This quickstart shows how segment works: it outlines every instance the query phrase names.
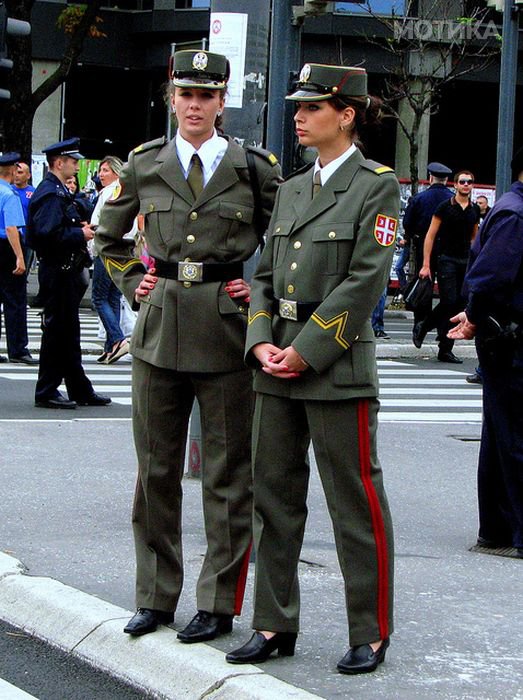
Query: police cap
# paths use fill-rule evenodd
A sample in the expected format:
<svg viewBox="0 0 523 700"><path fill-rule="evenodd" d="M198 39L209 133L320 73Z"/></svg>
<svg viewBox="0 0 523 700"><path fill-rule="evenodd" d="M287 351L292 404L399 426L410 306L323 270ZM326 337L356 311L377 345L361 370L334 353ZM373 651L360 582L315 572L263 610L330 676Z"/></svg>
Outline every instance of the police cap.
<svg viewBox="0 0 523 700"><path fill-rule="evenodd" d="M174 86L190 88L225 89L230 75L230 63L224 55L205 51L183 50L175 53L173 58L172 77Z"/></svg>
<svg viewBox="0 0 523 700"><path fill-rule="evenodd" d="M367 73L365 69L360 67L340 66L310 63L306 63L301 70L295 91L286 97L287 100L300 101L317 101L330 99L337 97L367 98Z"/></svg>
<svg viewBox="0 0 523 700"><path fill-rule="evenodd" d="M20 153L12 152L8 152L0 156L0 166L6 166L13 165L19 161L21 157Z"/></svg>
<svg viewBox="0 0 523 700"><path fill-rule="evenodd" d="M436 177L442 177L440 178L448 177L452 175L452 171L448 167L441 163L437 162L432 162L428 164L427 168L429 175L433 175Z"/></svg>
<svg viewBox="0 0 523 700"><path fill-rule="evenodd" d="M48 156L67 156L77 160L83 159L85 157L78 151L81 140L77 137L74 137L51 145L43 149L42 152Z"/></svg>
<svg viewBox="0 0 523 700"><path fill-rule="evenodd" d="M511 163L511 167L516 179L523 170L523 147L521 147L514 155Z"/></svg>

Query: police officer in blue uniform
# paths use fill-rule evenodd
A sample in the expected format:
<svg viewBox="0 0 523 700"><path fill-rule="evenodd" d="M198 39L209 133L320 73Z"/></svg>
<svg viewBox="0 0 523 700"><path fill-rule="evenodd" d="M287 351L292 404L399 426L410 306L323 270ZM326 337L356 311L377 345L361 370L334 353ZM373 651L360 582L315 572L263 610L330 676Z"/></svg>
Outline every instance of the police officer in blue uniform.
<svg viewBox="0 0 523 700"><path fill-rule="evenodd" d="M77 405L100 406L109 404L112 399L95 393L92 384L85 374L81 362L79 307L82 289L81 274L90 260L86 254L86 241L95 236L86 222L82 222L74 205L73 197L65 185L66 179L78 172L78 160L84 157L79 152L79 139L73 138L52 145L43 150L47 157L49 171L32 196L29 209L28 231L29 243L38 256L40 263L40 280L44 295L39 375L35 395L35 405L42 408L65 409L75 409ZM65 398L58 390L64 379L69 399Z"/></svg>
<svg viewBox="0 0 523 700"><path fill-rule="evenodd" d="M516 556L523 559L523 261L523 147L515 154L512 165L516 180L509 191L500 198L487 216L474 242L465 282L468 298L467 309L450 320L459 324L447 334L454 339L470 339L475 336L477 352L483 375L483 423L478 470L479 529L478 546L482 548L514 547Z"/></svg>
<svg viewBox="0 0 523 700"><path fill-rule="evenodd" d="M423 250L425 237L430 225L432 217L438 206L444 201L450 199L452 192L447 186L448 177L453 173L447 166L437 162L432 162L428 165L429 187L411 198L405 212L403 220L404 236L407 243L414 247L415 255L415 267L413 274L416 280L423 265ZM414 325L423 320L431 312L431 303L426 307L418 308L414 313ZM432 279L434 279L434 269L432 269ZM417 347L422 346L414 342Z"/></svg>
<svg viewBox="0 0 523 700"><path fill-rule="evenodd" d="M0 156L0 302L3 306L9 361L14 363L37 364L38 360L32 357L28 351L26 277L21 231L25 222L24 216L20 200L11 188L16 163L20 158L20 154L11 152ZM6 357L0 357L0 362L6 362ZM1 332L1 315L0 317L0 334Z"/></svg>

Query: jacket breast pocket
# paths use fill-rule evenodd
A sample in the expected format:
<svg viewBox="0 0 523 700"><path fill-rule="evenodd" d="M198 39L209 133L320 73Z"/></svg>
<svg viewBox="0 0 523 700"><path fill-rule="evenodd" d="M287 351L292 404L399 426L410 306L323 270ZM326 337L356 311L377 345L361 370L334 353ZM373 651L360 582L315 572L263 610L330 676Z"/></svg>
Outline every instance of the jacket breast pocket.
<svg viewBox="0 0 523 700"><path fill-rule="evenodd" d="M354 231L354 222L342 222L330 223L326 222L312 228L312 257L314 269L320 274L333 275L342 273L347 270L353 247Z"/></svg>
<svg viewBox="0 0 523 700"><path fill-rule="evenodd" d="M273 269L275 269L284 263L289 243L289 236L295 221L288 221L278 220L275 223L271 236L273 240Z"/></svg>
<svg viewBox="0 0 523 700"><path fill-rule="evenodd" d="M221 201L219 206L218 213L219 226L216 232L218 237L215 243L218 248L228 251L235 251L238 247L238 239L245 229L246 226L251 226L253 221L254 210L252 206L233 202L225 202Z"/></svg>
<svg viewBox="0 0 523 700"><path fill-rule="evenodd" d="M140 200L140 208L139 213L144 216L146 229L147 232L154 232L159 238L165 242L172 237L174 226L173 199L173 194L151 197L145 197Z"/></svg>

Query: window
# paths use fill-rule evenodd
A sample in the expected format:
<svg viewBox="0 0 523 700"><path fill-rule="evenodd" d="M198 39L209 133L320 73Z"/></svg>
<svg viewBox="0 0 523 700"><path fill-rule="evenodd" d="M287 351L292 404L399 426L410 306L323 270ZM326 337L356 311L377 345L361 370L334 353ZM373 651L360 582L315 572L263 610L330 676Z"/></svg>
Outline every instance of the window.
<svg viewBox="0 0 523 700"><path fill-rule="evenodd" d="M369 0L370 9L372 14L388 16L395 15L404 15L407 0ZM354 2L335 2L335 12L342 14L350 14L369 15L369 11L365 3L362 4Z"/></svg>

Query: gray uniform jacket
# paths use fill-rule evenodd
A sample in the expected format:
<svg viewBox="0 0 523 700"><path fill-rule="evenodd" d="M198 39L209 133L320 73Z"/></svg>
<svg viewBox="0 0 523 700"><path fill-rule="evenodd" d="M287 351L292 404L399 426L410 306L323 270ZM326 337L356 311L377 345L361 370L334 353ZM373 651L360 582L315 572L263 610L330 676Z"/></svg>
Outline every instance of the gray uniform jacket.
<svg viewBox="0 0 523 700"><path fill-rule="evenodd" d="M145 217L145 238L149 254L154 258L173 263L181 261L228 263L248 260L257 248L258 238L253 222L254 204L244 149L231 140L222 160L196 202L178 161L174 140L169 142L163 138L140 146L132 152L120 178L121 190L104 206L96 236L96 247L110 276L130 302L134 304L134 293L145 271L141 261L133 257L129 241L123 240L123 234L131 228L135 216L140 213ZM137 321L131 342L132 355L159 367L186 372L215 372L236 371L244 368L243 353L247 313L246 305L233 301L224 290L225 282L187 283L160 277L154 289L141 302ZM254 149L265 226L268 224L280 175L280 169L274 156L260 149Z"/></svg>
<svg viewBox="0 0 523 700"><path fill-rule="evenodd" d="M366 159L357 150L334 173L313 199L312 194L312 170L297 174L284 183L279 190L269 229L269 238L253 281L246 350L248 362L257 368L258 363L250 351L259 342L270 342L281 348L292 345L311 367L298 379L282 380L258 371L255 380L255 391L303 399L331 400L376 396L378 390L374 338L370 322L372 311L387 284L392 260L399 208L399 184L391 168ZM307 321L284 320L274 309L274 299L283 299L320 304Z"/></svg>

